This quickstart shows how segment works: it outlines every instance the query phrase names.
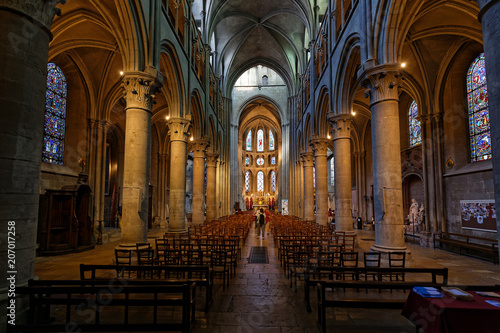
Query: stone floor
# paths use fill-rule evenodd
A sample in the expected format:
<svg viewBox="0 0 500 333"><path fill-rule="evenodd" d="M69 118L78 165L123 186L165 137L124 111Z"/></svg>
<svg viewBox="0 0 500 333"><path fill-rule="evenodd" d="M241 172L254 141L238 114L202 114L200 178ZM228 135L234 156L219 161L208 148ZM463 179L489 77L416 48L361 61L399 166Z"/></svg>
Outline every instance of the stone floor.
<svg viewBox="0 0 500 333"><path fill-rule="evenodd" d="M317 313L314 307L315 301L314 292L312 296L313 312L307 314L303 299L303 289L299 287L297 293L289 286L290 282L284 275L277 259L277 254L272 237L268 236L264 239L258 239L252 230L242 252L242 259L239 263L236 276L231 279L229 288L223 291L218 279L214 293L214 303L207 314L202 311L201 303L196 314L197 320L192 333L204 332L217 333L307 333L320 331L317 325ZM408 249L412 252L408 267L449 267L449 284L500 284L500 267L484 260L463 256L446 251L421 247L417 244L407 243ZM336 309L328 311L327 318L328 332L400 332L415 332L415 327L401 315L399 310L365 309ZM79 263L98 264L109 264L113 263L114 249L120 242L114 242L99 246L92 251L55 257L40 257L36 259L35 274L41 279L79 279ZM269 264L249 264L248 259L251 246L268 246ZM358 235L358 252L367 251L374 242L374 231L356 231ZM165 229L155 229L149 233L150 241L163 234Z"/></svg>

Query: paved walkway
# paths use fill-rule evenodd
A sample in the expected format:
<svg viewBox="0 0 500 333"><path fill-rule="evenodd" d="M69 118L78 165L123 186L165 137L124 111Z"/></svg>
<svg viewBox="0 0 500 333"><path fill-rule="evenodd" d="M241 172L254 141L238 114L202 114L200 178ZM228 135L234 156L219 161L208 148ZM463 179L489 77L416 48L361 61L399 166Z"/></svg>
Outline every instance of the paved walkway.
<svg viewBox="0 0 500 333"><path fill-rule="evenodd" d="M298 293L289 287L290 282L284 276L277 259L277 254L272 237L268 236L263 240L257 238L252 230L242 251L242 259L239 263L236 276L230 280L230 287L223 291L218 279L214 293L214 304L206 315L202 310L203 303L198 306L197 319L193 332L226 333L318 333L319 329L316 323L315 295L312 295L313 313L306 313L303 291L299 284ZM412 251L409 267L449 267L449 284L500 284L500 267L489 262L459 255L446 251L423 248L416 244L407 243L408 248ZM400 310L336 309L328 311L327 318L329 332L368 332L373 333L391 332L406 333L415 332L415 327L399 314ZM79 263L98 264L112 264L114 249L120 242L115 242L96 247L93 251L56 257L40 257L36 259L35 272L40 279L79 279ZM269 264L248 264L251 246L268 246ZM368 250L374 239L374 231L359 231L358 236L360 252ZM163 234L165 230L157 229L148 234L152 239Z"/></svg>

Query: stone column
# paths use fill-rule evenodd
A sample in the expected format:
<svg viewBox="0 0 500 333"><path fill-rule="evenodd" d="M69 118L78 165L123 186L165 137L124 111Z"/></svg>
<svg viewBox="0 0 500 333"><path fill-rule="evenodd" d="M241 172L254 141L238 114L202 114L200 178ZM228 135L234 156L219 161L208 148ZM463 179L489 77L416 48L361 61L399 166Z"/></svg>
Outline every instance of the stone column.
<svg viewBox="0 0 500 333"><path fill-rule="evenodd" d="M106 157L106 150L107 132L111 127L111 123L104 121L100 121L99 123L97 147L97 152L96 175L95 173L96 181L94 191L95 192L94 199L95 214L94 215L94 233L99 241L99 230L100 226L104 227L104 212L105 190L105 179Z"/></svg>
<svg viewBox="0 0 500 333"><path fill-rule="evenodd" d="M193 201L192 224L202 224L204 221L204 213L203 209L204 193L205 162L205 153L208 146L209 146L209 142L207 138L202 138L202 139L193 141L192 145L193 149Z"/></svg>
<svg viewBox="0 0 500 333"><path fill-rule="evenodd" d="M328 225L328 179L327 175L328 169L327 160L328 140L315 135L311 138L310 142L313 147L315 160L316 172L316 222L320 225Z"/></svg>
<svg viewBox="0 0 500 333"><path fill-rule="evenodd" d="M399 121L399 101L398 88L400 80L399 67L386 65L373 68L363 74L361 82L367 88L365 92L370 98L372 137L373 176L376 242L372 249L384 252L406 249L404 241L404 225L402 203L401 157Z"/></svg>
<svg viewBox="0 0 500 333"><path fill-rule="evenodd" d="M309 221L315 219L314 212L314 193L313 174L314 160L314 156L313 152L301 152L301 158L303 163L304 177L304 183L303 181L304 189L304 198L303 203L304 219Z"/></svg>
<svg viewBox="0 0 500 333"><path fill-rule="evenodd" d="M216 173L217 163L219 155L215 153L206 153L207 173L207 178L206 201L206 221L213 221L216 217Z"/></svg>
<svg viewBox="0 0 500 333"><path fill-rule="evenodd" d="M479 16L479 20L482 24L484 47L488 92L488 98L491 127L492 152L495 195L496 202L500 204L500 129L497 124L500 124L500 84L499 86L500 78L500 35L498 32L498 26L500 14L500 0L477 0L481 9ZM500 241L500 219L497 219L497 236Z"/></svg>
<svg viewBox="0 0 500 333"><path fill-rule="evenodd" d="M0 103L2 110L2 117L0 124L0 249L0 327L5 327L6 295L9 285L7 278L14 274L16 286L24 285L34 274L34 267L38 218L40 170L41 165L46 91L48 48L51 37L50 28L54 15L61 12L54 7L61 1L0 0L0 75ZM12 250L15 245L16 263L8 262L8 249ZM18 316L22 309L18 303ZM8 235L8 231L16 233L12 239L12 233ZM7 273L13 271L17 273Z"/></svg>
<svg viewBox="0 0 500 333"><path fill-rule="evenodd" d="M328 113L328 119L332 126L332 133L334 150L335 166L334 172L335 182L335 229L343 231L353 231L352 208L352 179L351 137L350 133L351 129L351 114L338 114Z"/></svg>
<svg viewBox="0 0 500 333"><path fill-rule="evenodd" d="M121 232L121 240L123 244L142 242L146 241L147 237L148 201L148 187L150 172L151 124L151 112L155 92L161 85L161 81L158 77L155 69L149 67L148 72L129 72L124 75L122 83L126 94L126 105L125 110L126 116L124 162Z"/></svg>
<svg viewBox="0 0 500 333"><path fill-rule="evenodd" d="M186 232L185 219L185 206L186 184L186 169L187 149L188 131L191 123L189 119L178 117L171 117L167 123L169 129L170 141L170 205L169 232Z"/></svg>

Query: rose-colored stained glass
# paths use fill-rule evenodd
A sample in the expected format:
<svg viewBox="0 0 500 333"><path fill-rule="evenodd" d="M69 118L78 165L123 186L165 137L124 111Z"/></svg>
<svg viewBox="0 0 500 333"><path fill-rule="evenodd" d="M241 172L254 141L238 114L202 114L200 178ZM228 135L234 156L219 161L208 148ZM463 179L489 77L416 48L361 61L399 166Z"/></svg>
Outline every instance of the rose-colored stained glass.
<svg viewBox="0 0 500 333"><path fill-rule="evenodd" d="M472 162L491 159L491 147L490 126L488 102L488 93L486 81L486 73L484 57L484 52L474 60L469 69L467 75L467 89L468 111L471 160Z"/></svg>

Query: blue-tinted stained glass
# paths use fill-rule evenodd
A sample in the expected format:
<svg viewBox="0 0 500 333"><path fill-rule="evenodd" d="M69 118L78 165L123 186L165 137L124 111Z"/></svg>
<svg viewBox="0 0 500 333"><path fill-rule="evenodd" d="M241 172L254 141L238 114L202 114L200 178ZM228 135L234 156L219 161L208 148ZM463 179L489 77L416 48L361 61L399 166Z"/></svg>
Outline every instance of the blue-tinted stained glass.
<svg viewBox="0 0 500 333"><path fill-rule="evenodd" d="M256 161L258 166L260 166L264 165L264 159L262 158L258 158Z"/></svg>
<svg viewBox="0 0 500 333"><path fill-rule="evenodd" d="M250 158L249 157L245 157L245 164L247 167L250 163Z"/></svg>
<svg viewBox="0 0 500 333"><path fill-rule="evenodd" d="M331 171L330 169L331 175L331 186L334 186L335 184L334 167L334 157L332 157L330 161Z"/></svg>
<svg viewBox="0 0 500 333"><path fill-rule="evenodd" d="M257 174L257 191L264 191L264 173L261 171L260 170Z"/></svg>
<svg viewBox="0 0 500 333"><path fill-rule="evenodd" d="M44 127L43 149L42 156L42 161L49 163L62 165L64 158L65 119L66 115L67 82L61 69L52 62L47 65L48 72L47 74L46 101Z"/></svg>
<svg viewBox="0 0 500 333"><path fill-rule="evenodd" d="M251 146L252 136L252 132L251 129L248 133L246 140L246 149L247 151L251 151L251 148L252 144Z"/></svg>
<svg viewBox="0 0 500 333"><path fill-rule="evenodd" d="M491 148L490 127L488 103L488 93L486 81L486 73L484 57L484 53L478 56L471 65L467 74L467 95L468 105L469 127L471 157L471 161L477 161L491 159Z"/></svg>
<svg viewBox="0 0 500 333"><path fill-rule="evenodd" d="M418 112L418 107L415 101L413 101L409 109L409 122L410 142L410 146L414 146L422 143L421 134L421 124L419 120L417 120Z"/></svg>
<svg viewBox="0 0 500 333"><path fill-rule="evenodd" d="M250 191L250 171L247 171L245 174L245 191L248 192Z"/></svg>
<svg viewBox="0 0 500 333"><path fill-rule="evenodd" d="M271 171L271 182L270 180L271 186L271 191L274 192L275 192L276 188L276 183L275 185L276 180L275 177L276 179L275 172L273 171Z"/></svg>
<svg viewBox="0 0 500 333"><path fill-rule="evenodd" d="M273 134L271 130L269 130L269 149L270 151L274 151L275 147L274 142L274 138Z"/></svg>
<svg viewBox="0 0 500 333"><path fill-rule="evenodd" d="M271 157L271 163L272 165L276 165L276 157L272 156L274 157Z"/></svg>
<svg viewBox="0 0 500 333"><path fill-rule="evenodd" d="M260 152L264 151L264 133L262 129L259 129L257 132L257 151Z"/></svg>

